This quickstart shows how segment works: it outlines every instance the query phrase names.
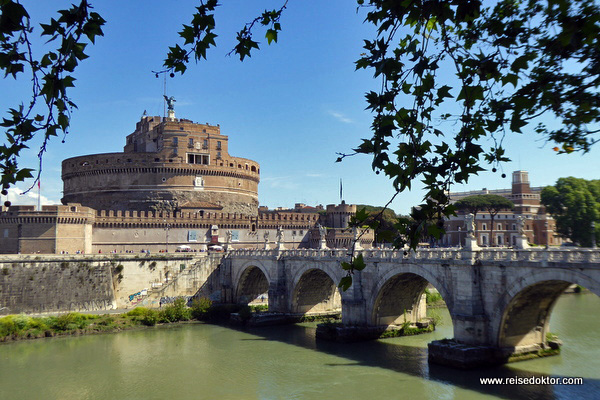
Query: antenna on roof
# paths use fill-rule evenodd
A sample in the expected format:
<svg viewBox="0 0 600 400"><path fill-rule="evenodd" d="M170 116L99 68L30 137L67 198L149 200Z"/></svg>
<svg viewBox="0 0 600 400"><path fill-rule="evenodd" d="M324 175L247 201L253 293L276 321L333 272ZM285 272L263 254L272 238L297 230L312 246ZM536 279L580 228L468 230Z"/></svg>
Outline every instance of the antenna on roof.
<svg viewBox="0 0 600 400"><path fill-rule="evenodd" d="M163 99L164 97L163 106L163 118L167 117L166 116L167 98L167 86L166 73L164 73L163 76L164 81L163 82Z"/></svg>

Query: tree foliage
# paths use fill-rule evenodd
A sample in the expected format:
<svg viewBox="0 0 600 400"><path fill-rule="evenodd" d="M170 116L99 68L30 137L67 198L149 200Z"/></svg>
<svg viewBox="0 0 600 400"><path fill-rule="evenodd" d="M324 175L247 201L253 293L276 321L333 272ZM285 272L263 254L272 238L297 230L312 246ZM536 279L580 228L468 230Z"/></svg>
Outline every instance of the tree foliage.
<svg viewBox="0 0 600 400"><path fill-rule="evenodd" d="M395 225L397 224L399 216L391 209L377 206L363 205L357 205L357 209L363 209L368 213L368 217L365 221L365 225L370 226L374 231L376 243L392 243L400 233Z"/></svg>
<svg viewBox="0 0 600 400"><path fill-rule="evenodd" d="M503 0L485 3L475 0L437 1L358 0L369 10L365 21L377 26L377 38L365 41L365 53L355 67L371 69L381 80L381 89L366 94L368 108L373 112L372 137L363 140L354 152L372 155L372 169L388 176L397 191L409 190L416 179L423 179L426 192L424 203L413 212L413 221L407 221L403 228L408 234L409 244L414 247L420 232L429 230L427 221L439 220L455 211L448 204L447 193L453 183L465 183L473 175L483 170L483 161L492 164L494 172L499 163L507 160L502 143L507 134L522 133L527 124L538 123L534 130L559 145L558 152L586 151L598 140L600 65L600 51L596 41L600 30L600 10L594 1L525 1ZM485 141L493 143L489 149L484 148ZM553 121L551 127L545 124L551 117Z"/></svg>
<svg viewBox="0 0 600 400"><path fill-rule="evenodd" d="M102 28L105 22L101 16L93 11L89 3L84 0L68 9L58 10L56 17L51 17L47 23L34 27L27 11L18 1L8 0L0 0L0 68L4 73L4 78L11 77L15 79L26 73L31 81L31 96L27 102L18 104L8 110L8 116L4 117L0 126L5 128L6 139L0 147L0 183L5 191L9 186L32 176L33 169L20 167L18 160L22 150L28 148L28 143L38 134L44 135L39 154L40 163L38 171L38 177L41 170L42 157L49 139L60 134L67 135L71 112L76 106L68 95L68 89L74 86L75 79L72 74L81 61L87 58L85 51L87 45L95 42L96 37L103 35ZM46 40L45 52L37 58L32 46L34 29Z"/></svg>
<svg viewBox="0 0 600 400"><path fill-rule="evenodd" d="M485 209L486 203L485 198L481 195L472 195L459 200L454 203L455 208L459 211L462 211L467 213L471 213L476 217L477 213Z"/></svg>
<svg viewBox="0 0 600 400"><path fill-rule="evenodd" d="M543 189L541 195L541 202L556 221L558 233L568 238L575 243L588 248L592 243L592 237L595 237L596 243L600 243L600 180L588 180L571 177L557 179L557 183L553 186L549 186ZM596 223L593 231L592 222Z"/></svg>

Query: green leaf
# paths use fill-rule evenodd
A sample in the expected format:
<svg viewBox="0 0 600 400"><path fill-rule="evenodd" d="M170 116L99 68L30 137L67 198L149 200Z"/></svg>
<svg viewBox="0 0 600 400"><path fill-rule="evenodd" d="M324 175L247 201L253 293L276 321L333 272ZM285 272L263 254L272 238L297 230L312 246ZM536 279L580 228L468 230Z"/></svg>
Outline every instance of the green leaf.
<svg viewBox="0 0 600 400"><path fill-rule="evenodd" d="M342 269L349 271L352 270L353 266L351 263L345 262L341 262Z"/></svg>
<svg viewBox="0 0 600 400"><path fill-rule="evenodd" d="M355 257L352 263L352 265L355 270L362 271L366 266L365 262L364 261L362 253Z"/></svg>
<svg viewBox="0 0 600 400"><path fill-rule="evenodd" d="M342 291L347 291L345 290L349 289L352 284L352 277L350 276L346 276L342 278L341 278L340 282L338 286Z"/></svg>
<svg viewBox="0 0 600 400"><path fill-rule="evenodd" d="M265 36L268 41L269 46L272 42L277 42L277 31L273 29L268 29L266 32Z"/></svg>

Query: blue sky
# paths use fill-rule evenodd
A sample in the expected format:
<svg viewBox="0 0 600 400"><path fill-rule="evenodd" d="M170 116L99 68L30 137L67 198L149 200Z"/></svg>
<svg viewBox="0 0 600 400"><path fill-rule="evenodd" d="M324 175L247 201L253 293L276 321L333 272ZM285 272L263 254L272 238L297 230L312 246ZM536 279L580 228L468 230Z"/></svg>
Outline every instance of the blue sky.
<svg viewBox="0 0 600 400"><path fill-rule="evenodd" d="M368 156L356 156L335 164L336 152L348 152L370 134L371 115L365 108L364 93L380 86L369 71L354 71L354 61L361 55L363 39L373 36L373 28L362 23L365 14L356 12L355 2L346 0L314 1L291 0L283 17L279 43L269 47L261 37L261 49L243 62L234 56L226 56L234 44L235 32L266 8L278 8L282 1L223 0L217 12L217 48L209 50L207 61L191 65L185 75L167 79L167 94L176 98L176 116L203 123L220 124L222 132L230 137L230 155L254 159L261 164L260 203L269 207L292 206L297 202L311 204L330 204L339 202L339 180L343 179L345 202L384 205L394 192L386 177L372 173ZM91 2L106 20L105 33L88 52L90 56L75 73L77 80L70 95L79 108L73 115L71 131L64 144L59 139L52 142L44 159L42 194L47 202L58 202L61 196L60 163L64 158L87 154L122 151L126 135L131 133L144 110L151 115L163 115L163 78L158 79L150 72L160 68L169 46L179 43L177 34L183 23L188 23L197 1L107 1ZM484 172L464 186L454 186L453 191L510 187L510 175L513 170L522 169L529 171L532 186L552 185L561 176L574 176L590 179L599 179L600 151L597 147L588 154L555 155L551 145L530 131L506 139L508 154L514 161L501 165L508 178L502 180L500 173ZM14 82L9 78L1 81L0 111L27 101L27 79ZM34 1L25 3L35 23L46 22L55 10L71 3L63 1ZM405 214L422 200L423 194L418 183L412 191L399 195L391 207ZM37 167L34 146L22 159L23 165ZM24 204L33 201L29 196L12 197L13 202Z"/></svg>

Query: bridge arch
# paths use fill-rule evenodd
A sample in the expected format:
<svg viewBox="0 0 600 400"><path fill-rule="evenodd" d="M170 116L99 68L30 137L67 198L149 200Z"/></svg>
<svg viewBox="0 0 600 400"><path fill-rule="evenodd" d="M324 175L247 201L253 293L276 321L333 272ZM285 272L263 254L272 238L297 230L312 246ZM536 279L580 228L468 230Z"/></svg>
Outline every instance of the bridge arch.
<svg viewBox="0 0 600 400"><path fill-rule="evenodd" d="M271 281L269 278L268 270L259 262L246 262L242 267L237 270L237 273L233 281L234 293L233 301L236 303L243 303L247 304L256 301L263 303L268 299L268 291Z"/></svg>
<svg viewBox="0 0 600 400"><path fill-rule="evenodd" d="M404 268L390 270L379 279L372 291L372 295L367 301L367 316L370 325L382 325L401 324L405 322L415 322L426 317L426 306L424 292L429 283L436 288L445 301L452 319L452 298L443 282L424 267L410 264Z"/></svg>
<svg viewBox="0 0 600 400"><path fill-rule="evenodd" d="M340 278L338 271L333 269L328 263L314 262L313 263L304 265L296 270L294 275L291 280L291 295L289 301L289 308L292 312L305 314L308 313L337 312L341 311L341 294L338 288L337 284Z"/></svg>
<svg viewBox="0 0 600 400"><path fill-rule="evenodd" d="M492 337L496 339L497 347L524 348L545 343L552 310L561 294L572 284L576 284L586 288L600 297L600 283L584 273L570 269L558 268L549 268L542 271L535 271L522 276L513 278L506 286L508 290L499 300L494 308L495 311L491 319L493 331Z"/></svg>

